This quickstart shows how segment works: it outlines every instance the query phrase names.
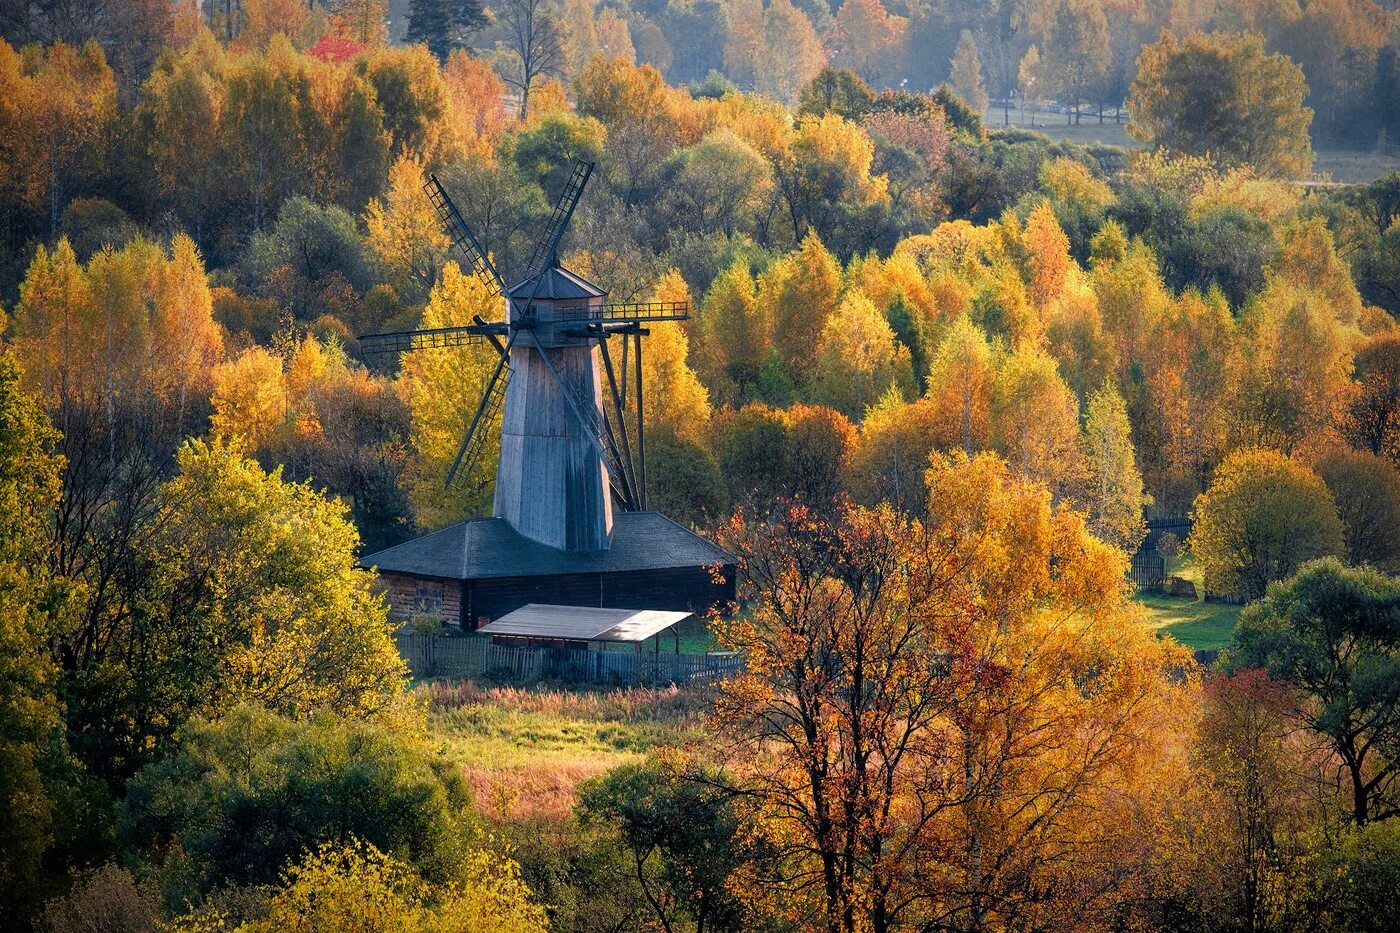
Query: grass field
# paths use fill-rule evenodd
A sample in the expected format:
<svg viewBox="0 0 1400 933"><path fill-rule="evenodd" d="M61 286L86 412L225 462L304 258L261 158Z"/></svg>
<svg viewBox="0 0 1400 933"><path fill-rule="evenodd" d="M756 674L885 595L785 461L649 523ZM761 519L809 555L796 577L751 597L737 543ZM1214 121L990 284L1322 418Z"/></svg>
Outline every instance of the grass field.
<svg viewBox="0 0 1400 933"><path fill-rule="evenodd" d="M642 760L648 751L661 745L681 743L697 734L706 706L704 693L674 689L634 689L603 691L484 687L469 683L436 681L419 686L418 692L429 704L429 728L448 756L462 766L475 791L481 812L500 822L541 817L564 818L575 804L577 783L618 766Z"/></svg>
<svg viewBox="0 0 1400 933"><path fill-rule="evenodd" d="M1170 635L1179 643L1195 650L1216 650L1229 646L1241 606L1144 593L1135 599L1147 609L1156 630L1162 633Z"/></svg>
<svg viewBox="0 0 1400 933"><path fill-rule="evenodd" d="M1146 609L1155 628L1161 633L1171 635L1178 643L1195 650L1217 650L1229 646L1241 606L1158 594L1140 594L1134 599ZM1199 593L1204 591L1200 569L1189 556L1172 567L1172 574L1193 581Z"/></svg>

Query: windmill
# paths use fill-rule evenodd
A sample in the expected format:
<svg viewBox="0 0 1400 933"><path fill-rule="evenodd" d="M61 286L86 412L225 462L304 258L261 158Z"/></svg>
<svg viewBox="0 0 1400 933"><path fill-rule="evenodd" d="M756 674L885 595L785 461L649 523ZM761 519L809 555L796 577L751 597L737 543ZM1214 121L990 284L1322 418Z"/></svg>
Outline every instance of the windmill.
<svg viewBox="0 0 1400 933"><path fill-rule="evenodd" d="M593 163L576 161L534 251L525 278L508 288L435 174L424 185L452 243L491 295L503 297L503 319L493 323L477 317L471 325L367 335L359 339L363 353L393 353L488 343L498 355L447 476L447 485L459 488L468 481L492 431L500 430L500 458L496 475L493 512L526 537L565 551L600 551L609 548L614 504L626 511L644 510L647 504L642 385L642 342L648 323L689 319L684 302L607 303L607 292L559 265L558 249L593 170ZM625 416L629 371L628 338L636 420L631 432ZM621 340L620 366L616 365L608 344L615 336Z"/></svg>

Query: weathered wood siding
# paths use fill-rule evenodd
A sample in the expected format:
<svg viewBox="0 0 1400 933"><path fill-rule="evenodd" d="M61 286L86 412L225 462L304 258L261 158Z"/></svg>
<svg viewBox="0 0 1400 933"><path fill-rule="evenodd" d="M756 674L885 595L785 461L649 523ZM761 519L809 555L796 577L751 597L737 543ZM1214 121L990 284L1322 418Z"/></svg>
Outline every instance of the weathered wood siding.
<svg viewBox="0 0 1400 933"><path fill-rule="evenodd" d="M573 551L595 551L607 548L613 524L607 469L537 349L519 342L511 351L512 376L507 388L501 430L501 450L495 493L494 515L505 518L520 534L551 547ZM553 367L581 405L592 407L594 416L601 419L601 395L597 350L590 347L566 347L549 350Z"/></svg>
<svg viewBox="0 0 1400 933"><path fill-rule="evenodd" d="M460 581L444 580L392 572L381 572L380 577L387 589L391 617L406 618L414 614L436 614L447 624L460 625L462 621L461 606L463 587ZM421 600L436 600L433 604L420 606Z"/></svg>

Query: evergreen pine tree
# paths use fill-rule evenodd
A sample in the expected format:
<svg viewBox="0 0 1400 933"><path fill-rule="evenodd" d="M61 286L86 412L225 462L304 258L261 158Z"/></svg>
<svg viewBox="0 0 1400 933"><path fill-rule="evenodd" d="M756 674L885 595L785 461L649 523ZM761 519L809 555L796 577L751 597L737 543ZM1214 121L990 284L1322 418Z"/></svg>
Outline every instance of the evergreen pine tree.
<svg viewBox="0 0 1400 933"><path fill-rule="evenodd" d="M423 43L441 61L445 61L453 49L464 47L468 36L486 24L487 17L481 0L410 0L407 38L410 43Z"/></svg>

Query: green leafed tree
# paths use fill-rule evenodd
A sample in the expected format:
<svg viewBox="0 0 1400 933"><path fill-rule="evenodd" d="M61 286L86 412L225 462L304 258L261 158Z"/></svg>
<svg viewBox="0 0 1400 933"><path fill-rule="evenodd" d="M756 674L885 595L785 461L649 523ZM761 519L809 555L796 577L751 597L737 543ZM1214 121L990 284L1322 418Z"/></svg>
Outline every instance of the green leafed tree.
<svg viewBox="0 0 1400 933"><path fill-rule="evenodd" d="M1358 826L1400 815L1400 746L1400 586L1394 579L1370 568L1348 568L1334 558L1310 563L1289 580L1271 586L1265 599L1243 611L1229 660L1235 667L1261 667L1296 689L1299 699L1293 713L1303 724L1326 739L1340 761L1350 820Z"/></svg>
<svg viewBox="0 0 1400 933"><path fill-rule="evenodd" d="M1308 132L1314 112L1303 104L1309 92L1302 69L1282 53L1266 53L1263 39L1256 35L1193 33L1182 39L1165 32L1159 42L1143 47L1128 103L1132 116L1129 133L1174 153L1209 156L1229 165L1249 164L1266 177L1301 178L1311 170L1313 153Z"/></svg>
<svg viewBox="0 0 1400 933"><path fill-rule="evenodd" d="M170 879L185 886L184 895L200 894L219 884L268 884L305 852L323 843L358 838L408 863L427 880L442 883L457 875L475 827L469 787L457 767L401 729L321 713L307 721L294 721L255 706L242 706L215 721L194 720L182 730L179 750L144 769L130 781L118 815L119 842L130 852L145 852L161 865L169 855L186 863Z"/></svg>

